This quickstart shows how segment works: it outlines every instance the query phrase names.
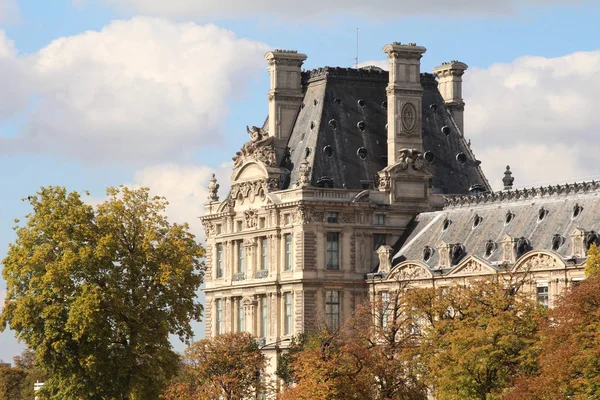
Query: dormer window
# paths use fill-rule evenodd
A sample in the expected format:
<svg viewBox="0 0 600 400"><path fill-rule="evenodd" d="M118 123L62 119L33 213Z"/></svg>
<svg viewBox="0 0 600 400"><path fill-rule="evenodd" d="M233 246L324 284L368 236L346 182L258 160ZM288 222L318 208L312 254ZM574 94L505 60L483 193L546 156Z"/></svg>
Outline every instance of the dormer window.
<svg viewBox="0 0 600 400"><path fill-rule="evenodd" d="M473 229L477 228L481 223L483 221L483 217L482 217L477 214L474 216L473 223Z"/></svg>
<svg viewBox="0 0 600 400"><path fill-rule="evenodd" d="M578 217L581 213L583 211L583 207L581 205L577 204L575 204L575 206L573 208L572 218L574 219Z"/></svg>
<svg viewBox="0 0 600 400"><path fill-rule="evenodd" d="M433 254L434 250L429 246L425 246L423 250L423 260L424 262L428 262L431 258Z"/></svg>
<svg viewBox="0 0 600 400"><path fill-rule="evenodd" d="M559 251L557 250L561 247L565 240L564 239L560 234L555 234L552 239L552 250L555 251Z"/></svg>
<svg viewBox="0 0 600 400"><path fill-rule="evenodd" d="M538 222L540 222L543 220L544 220L548 213L548 211L546 208L542 207L541 207L538 212Z"/></svg>
<svg viewBox="0 0 600 400"><path fill-rule="evenodd" d="M505 226L510 224L514 218L515 216L515 214L510 211L509 210L506 214L505 219Z"/></svg>
<svg viewBox="0 0 600 400"><path fill-rule="evenodd" d="M462 244L455 244L452 248L452 264L455 265L459 263L461 259L465 256L466 253L465 248Z"/></svg>
<svg viewBox="0 0 600 400"><path fill-rule="evenodd" d="M516 248L517 252L517 257L521 256L530 250L531 250L531 248L529 240L523 237L519 238L521 239L518 239Z"/></svg>
<svg viewBox="0 0 600 400"><path fill-rule="evenodd" d="M450 222L452 221L446 218L443 223L443 232L445 232L448 228L452 222Z"/></svg>
<svg viewBox="0 0 600 400"><path fill-rule="evenodd" d="M487 258L491 257L491 256L497 248L497 243L491 240L488 240L485 245L485 255L484 253L485 258Z"/></svg>
<svg viewBox="0 0 600 400"><path fill-rule="evenodd" d="M592 244L594 244L598 246L599 239L598 235L595 231L591 231L586 233L585 240L586 250L589 250Z"/></svg>
<svg viewBox="0 0 600 400"><path fill-rule="evenodd" d="M333 188L333 180L330 178L325 176L320 178L317 181L317 187L324 188Z"/></svg>

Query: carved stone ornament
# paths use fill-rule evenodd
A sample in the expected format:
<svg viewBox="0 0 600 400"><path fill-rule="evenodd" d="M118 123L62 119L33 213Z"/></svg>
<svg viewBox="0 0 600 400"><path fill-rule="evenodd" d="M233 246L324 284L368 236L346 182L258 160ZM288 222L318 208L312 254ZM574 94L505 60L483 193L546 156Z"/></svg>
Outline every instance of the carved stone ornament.
<svg viewBox="0 0 600 400"><path fill-rule="evenodd" d="M482 264L474 260L469 260L460 270L458 273L461 274L471 274L482 273L486 271Z"/></svg>
<svg viewBox="0 0 600 400"><path fill-rule="evenodd" d="M207 238L209 238L213 236L215 229L215 227L213 223L209 221L203 221L203 225L205 232L206 239Z"/></svg>
<svg viewBox="0 0 600 400"><path fill-rule="evenodd" d="M377 249L377 253L379 258L379 265L378 272L383 272L388 273L391 268L391 256L393 251L392 247L386 245L382 245Z"/></svg>
<svg viewBox="0 0 600 400"><path fill-rule="evenodd" d="M524 262L517 270L520 271L529 271L545 269L556 268L562 268L564 265L560 265L556 258L551 256L547 254L536 254L531 257Z"/></svg>
<svg viewBox="0 0 600 400"><path fill-rule="evenodd" d="M407 103L402 107L401 114L401 122L404 130L408 132L412 132L415 128L417 123L417 114L415 106L411 103Z"/></svg>
<svg viewBox="0 0 600 400"><path fill-rule="evenodd" d="M388 172L386 171L380 171L379 174L379 182L378 187L379 191L389 191L391 188L391 178Z"/></svg>
<svg viewBox="0 0 600 400"><path fill-rule="evenodd" d="M276 186L272 179L259 179L261 180L242 182L238 184L234 184L231 189L231 198L236 199L240 196L244 199L250 197L250 193L254 197L263 197L265 193L279 188L279 183L278 179Z"/></svg>
<svg viewBox="0 0 600 400"><path fill-rule="evenodd" d="M398 157L396 161L399 165L402 170L407 170L409 166L416 170L421 170L424 164L424 160L421 152L415 149L402 148L398 152Z"/></svg>
<svg viewBox="0 0 600 400"><path fill-rule="evenodd" d="M245 211L244 212L244 219L246 228L255 228L257 225L257 221L258 217L257 216L257 212L254 210L247 210Z"/></svg>
<svg viewBox="0 0 600 400"><path fill-rule="evenodd" d="M247 160L252 160L260 162L269 167L276 167L277 165L276 154L272 143L273 141L273 137L268 135L263 129L253 125L252 129L246 128L251 140L243 145L241 151L238 151L232 159L234 163L235 168L239 167Z"/></svg>
<svg viewBox="0 0 600 400"><path fill-rule="evenodd" d="M216 178L214 173L213 173L209 182L208 187L208 200L212 202L213 201L217 201L219 200L218 193L219 185Z"/></svg>
<svg viewBox="0 0 600 400"><path fill-rule="evenodd" d="M319 223L323 222L325 214L322 212L316 212L314 207L304 205L300 205L297 209L293 215L294 223L304 225L313 222Z"/></svg>
<svg viewBox="0 0 600 400"><path fill-rule="evenodd" d="M351 213L342 213L340 219L341 223L349 224L353 224L357 221L356 220L355 214Z"/></svg>
<svg viewBox="0 0 600 400"><path fill-rule="evenodd" d="M429 277L427 273L424 268L418 265L414 264L408 264L401 269L398 274L398 280L409 281L419 279L427 278Z"/></svg>
<svg viewBox="0 0 600 400"><path fill-rule="evenodd" d="M304 158L301 162L299 168L299 175L298 180L296 184L297 187L302 187L300 188L309 187L310 185L310 176L312 168L311 167L309 162L307 158Z"/></svg>

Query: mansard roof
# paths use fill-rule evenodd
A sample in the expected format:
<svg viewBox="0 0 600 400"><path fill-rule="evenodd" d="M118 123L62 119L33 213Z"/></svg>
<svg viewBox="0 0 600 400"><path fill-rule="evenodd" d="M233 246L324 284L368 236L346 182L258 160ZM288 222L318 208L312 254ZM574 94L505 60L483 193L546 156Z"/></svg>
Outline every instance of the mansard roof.
<svg viewBox="0 0 600 400"><path fill-rule="evenodd" d="M288 143L291 155L289 164L283 165L291 170L291 184L298 180L298 166L307 154L312 169L311 184L316 187L320 179L329 179L335 188L359 189L377 186L377 172L387 167L387 104L386 87L388 83L388 72L375 67L359 69L327 67L303 73L304 99ZM468 194L470 186L478 184L489 190L489 185L474 155L452 118L437 88L437 82L432 74L422 74L421 81L424 90L422 107L424 152L430 151L436 159L428 166L434 176L432 183L435 192L447 194ZM463 154L467 159L457 160L457 154Z"/></svg>
<svg viewBox="0 0 600 400"><path fill-rule="evenodd" d="M409 227L405 236L397 246L398 250L393 259L393 265L408 260L420 260L432 269L451 268L469 256L475 256L493 266L499 266L506 261L503 244L510 240L515 249L514 261L529 251L548 251L566 260L580 260L585 257L585 241L598 243L600 228L600 181L544 187L535 189L509 190L483 195L448 198L444 210L419 214ZM463 254L457 263L443 261L452 258L440 253L450 250L457 244L462 246ZM519 241L525 246L520 253L516 247Z"/></svg>

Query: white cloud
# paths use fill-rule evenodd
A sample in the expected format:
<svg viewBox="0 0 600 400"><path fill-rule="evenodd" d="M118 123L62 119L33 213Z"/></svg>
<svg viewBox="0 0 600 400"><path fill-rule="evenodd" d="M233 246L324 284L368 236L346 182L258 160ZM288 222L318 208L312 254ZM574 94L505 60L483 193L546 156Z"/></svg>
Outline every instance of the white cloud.
<svg viewBox="0 0 600 400"><path fill-rule="evenodd" d="M210 18L221 17L230 18L245 17L252 15L274 14L294 18L308 18L318 16L324 16L332 12L355 14L368 17L387 18L394 18L412 15L438 15L442 16L455 15L480 15L497 14L504 15L516 13L519 6L531 4L572 4L574 0L500 0L496 1L478 0L464 0L459 3L442 0L373 0L369 1L359 0L331 0L324 2L318 0L292 1L270 0L251 1L243 0L173 0L169 1L159 0L102 0L108 4L123 11L174 18ZM581 0L575 2L580 3L598 2L595 0Z"/></svg>
<svg viewBox="0 0 600 400"><path fill-rule="evenodd" d="M154 195L164 196L170 202L166 213L171 221L179 223L187 222L194 234L198 237L200 241L204 241L205 236L199 217L204 215L204 205L207 200L208 194L207 186L212 173L214 173L220 186L218 192L221 200L225 199L229 191L229 181L232 168L231 163L224 164L215 169L210 167L169 163L147 167L136 172L134 178L134 186L140 186L149 187Z"/></svg>
<svg viewBox="0 0 600 400"><path fill-rule="evenodd" d="M511 164L517 186L528 186L596 178L600 177L600 172L595 155L599 153L598 132L600 121L596 94L600 92L600 84L595 77L600 68L600 51L579 52L556 58L549 58L528 56L519 58L508 64L495 64L485 69L472 68L464 75L465 117L465 135L473 140L473 148L490 180L499 188L505 165Z"/></svg>
<svg viewBox="0 0 600 400"><path fill-rule="evenodd" d="M242 94L246 83L264 69L263 56L268 47L261 43L238 38L230 31L211 25L200 26L193 23L173 23L155 18L137 17L127 21L113 21L100 31L90 31L73 36L57 39L34 55L23 59L29 67L30 78L36 83L37 106L31 111L24 133L4 146L22 149L51 151L81 158L87 161L130 161L143 163L179 159L193 152L198 145L218 142L223 136L223 128L227 113L227 99Z"/></svg>
<svg viewBox="0 0 600 400"><path fill-rule="evenodd" d="M21 17L19 8L17 2L14 0L0 0L0 23L16 23L20 21Z"/></svg>
<svg viewBox="0 0 600 400"><path fill-rule="evenodd" d="M8 39L4 31L0 30L0 77L2 77L2 88L0 94L0 122L4 119L12 116L23 109L27 104L30 87L27 71L27 67L23 61L18 59L16 50L13 42Z"/></svg>

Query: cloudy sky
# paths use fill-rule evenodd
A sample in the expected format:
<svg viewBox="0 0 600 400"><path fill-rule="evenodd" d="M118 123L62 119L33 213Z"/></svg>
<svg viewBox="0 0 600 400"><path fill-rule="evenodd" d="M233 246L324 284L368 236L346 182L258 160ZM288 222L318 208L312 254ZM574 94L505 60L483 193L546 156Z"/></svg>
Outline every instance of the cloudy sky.
<svg viewBox="0 0 600 400"><path fill-rule="evenodd" d="M511 164L517 186L533 186L600 178L598 134L600 115L596 103L600 89L600 29L596 19L600 14L600 1L552 0L369 0L300 0L200 0L0 0L0 180L3 190L0 199L0 258L14 239L12 220L29 212L20 199L47 185L62 185L72 190L89 190L95 198L101 198L106 187L120 184L143 185L170 199L170 219L189 222L201 241L202 232L198 219L207 193L206 186L211 172L216 172L224 188L230 172L229 160L246 139L245 125L260 125L266 117L268 81L263 54L273 48L296 49L309 55L305 67L352 66L356 55L356 31L359 27L359 62L378 65L384 61L383 46L393 41L415 42L428 48L422 67L425 72L444 61L459 59L471 66L464 77L465 133L491 182L498 189L505 164ZM8 331L0 334L0 358L8 361L23 348ZM202 337L202 325L197 323L197 336Z"/></svg>

